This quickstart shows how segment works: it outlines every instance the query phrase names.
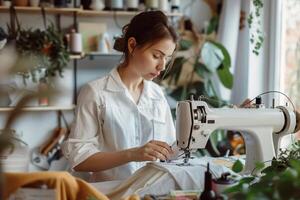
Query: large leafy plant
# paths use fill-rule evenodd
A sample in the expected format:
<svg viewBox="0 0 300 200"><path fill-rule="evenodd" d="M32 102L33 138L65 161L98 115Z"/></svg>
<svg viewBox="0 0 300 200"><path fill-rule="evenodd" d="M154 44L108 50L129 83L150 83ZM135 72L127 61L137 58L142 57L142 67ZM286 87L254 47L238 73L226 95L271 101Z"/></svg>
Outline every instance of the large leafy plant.
<svg viewBox="0 0 300 200"><path fill-rule="evenodd" d="M215 77L218 77L220 82L225 88L231 89L233 85L233 76L230 71L231 62L229 53L223 45L215 41L213 36L210 33L199 35L192 30L184 30L181 40L179 42L179 50L173 64L170 68L170 71L164 76L164 80L160 82L166 88L169 95L178 101L187 99L191 93L196 94L196 96L202 95L215 100L209 102L216 107L220 107L226 103L222 100L217 91ZM210 24L216 24L213 19Z"/></svg>

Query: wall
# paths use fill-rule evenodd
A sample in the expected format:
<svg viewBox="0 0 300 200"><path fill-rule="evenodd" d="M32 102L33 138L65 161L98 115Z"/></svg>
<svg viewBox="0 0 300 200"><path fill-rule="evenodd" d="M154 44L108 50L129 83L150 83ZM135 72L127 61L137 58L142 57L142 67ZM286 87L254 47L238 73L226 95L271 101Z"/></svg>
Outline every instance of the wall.
<svg viewBox="0 0 300 200"><path fill-rule="evenodd" d="M54 111L44 111L42 112L26 112L13 124L13 128L21 135L22 140L29 144L30 148L33 149L37 147L50 136L53 130L57 125L57 113ZM79 87L86 82L103 76L109 72L119 61L120 57L116 56L111 56L109 57L95 57L92 61L88 58L78 61L77 82ZM188 1L182 1L182 8L185 8L184 12L187 16L191 16L192 20L194 21L199 30L210 17L210 13L207 6L202 1L190 0ZM64 78L59 81L58 88L68 89L69 92L60 97L60 103L67 104L72 102L74 81L72 60L69 64L67 69L64 74ZM95 22L104 22L108 24L108 32L111 37L117 34L120 34L120 29L113 18L109 17L80 17L78 21ZM39 27L43 27L42 17L36 14L25 14L17 13L23 27L31 27L35 28ZM62 15L62 22L61 20L62 27L66 27L72 25L73 20L72 17ZM6 13L0 13L0 27L6 27L6 24L9 20L9 15ZM130 17L116 17L118 25L122 26L130 20ZM4 126L8 112L0 112L0 127ZM71 122L73 117L72 111L64 111L68 121ZM55 21L54 16L50 14L46 16L48 20ZM30 171L39 170L36 166L30 165Z"/></svg>

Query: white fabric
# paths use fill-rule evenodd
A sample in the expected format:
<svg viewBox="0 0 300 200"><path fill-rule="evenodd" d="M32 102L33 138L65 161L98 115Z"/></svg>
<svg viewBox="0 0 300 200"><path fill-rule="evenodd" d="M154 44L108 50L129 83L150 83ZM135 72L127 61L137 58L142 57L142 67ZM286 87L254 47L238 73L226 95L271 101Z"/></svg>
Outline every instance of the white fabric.
<svg viewBox="0 0 300 200"><path fill-rule="evenodd" d="M160 140L172 144L175 140L175 130L169 106L160 87L151 81L144 81L144 87L141 95L138 104L135 103L132 97L120 78L116 67L111 73L103 78L93 81L89 83L81 89L79 96L74 120L69 138L64 144L63 150L65 155L70 162L72 168L85 160L89 157L98 152L106 152L117 151L143 145L151 140ZM89 181L101 181L118 180L127 178L138 169L144 165L144 163L138 162L132 162L106 171L93 173L93 179Z"/></svg>
<svg viewBox="0 0 300 200"><path fill-rule="evenodd" d="M182 159L169 163L151 162L147 164L147 165L140 169L114 189L111 188L109 193L105 194L112 200L121 199L132 194L137 194L143 197L145 194L160 195L168 194L172 190L204 190L204 175L206 171L207 163L210 162L210 169L213 178L219 178L221 174L227 172L231 172L231 170L221 165L215 164L217 159L208 157L202 157L189 160L190 166L181 166L176 164L184 163ZM103 184L101 183L94 183L93 185L101 191Z"/></svg>

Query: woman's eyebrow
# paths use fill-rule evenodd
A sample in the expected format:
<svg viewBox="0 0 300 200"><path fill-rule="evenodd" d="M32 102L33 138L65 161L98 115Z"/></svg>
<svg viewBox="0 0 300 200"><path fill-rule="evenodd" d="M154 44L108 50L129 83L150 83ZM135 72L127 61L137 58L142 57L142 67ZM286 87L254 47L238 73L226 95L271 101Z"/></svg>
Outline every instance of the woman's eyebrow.
<svg viewBox="0 0 300 200"><path fill-rule="evenodd" d="M158 49L154 49L154 50L159 52L164 56L166 56L166 54L162 51ZM167 57L172 57L172 55L168 55Z"/></svg>

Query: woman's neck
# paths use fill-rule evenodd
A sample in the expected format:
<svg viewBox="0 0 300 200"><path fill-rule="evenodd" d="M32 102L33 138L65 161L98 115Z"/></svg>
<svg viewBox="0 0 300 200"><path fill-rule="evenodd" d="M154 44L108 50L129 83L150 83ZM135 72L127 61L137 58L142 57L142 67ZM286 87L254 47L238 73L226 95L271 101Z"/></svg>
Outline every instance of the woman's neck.
<svg viewBox="0 0 300 200"><path fill-rule="evenodd" d="M129 91L140 91L143 85L143 78L138 75L133 71L131 69L129 66L120 65L118 68L118 72L120 77L122 81Z"/></svg>

